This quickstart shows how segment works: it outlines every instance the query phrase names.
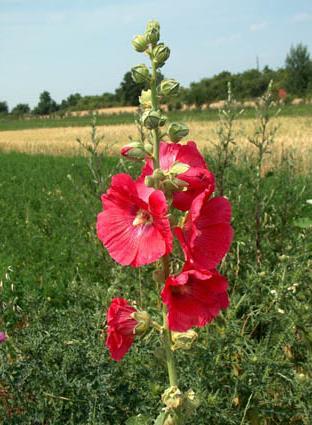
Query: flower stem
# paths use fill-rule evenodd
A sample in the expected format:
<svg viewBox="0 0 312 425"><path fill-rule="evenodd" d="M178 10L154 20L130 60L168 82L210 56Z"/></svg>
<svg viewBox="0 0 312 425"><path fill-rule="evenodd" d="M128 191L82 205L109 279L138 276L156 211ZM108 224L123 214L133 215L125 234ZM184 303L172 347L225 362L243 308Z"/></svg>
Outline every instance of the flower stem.
<svg viewBox="0 0 312 425"><path fill-rule="evenodd" d="M151 87L151 94L152 106L154 110L158 110L157 86L157 78L156 65L152 59L152 66ZM159 159L159 147L160 143L159 132L159 128L152 130L154 142L153 145L154 170L155 169L159 168L160 164Z"/></svg>
<svg viewBox="0 0 312 425"><path fill-rule="evenodd" d="M163 303L163 317L164 339L164 345L166 356L167 366L170 386L178 386L177 374L174 359L173 353L171 349L171 334L170 330L168 326L167 317L167 310L165 305ZM169 256L162 257L163 267L165 279L169 276Z"/></svg>
<svg viewBox="0 0 312 425"><path fill-rule="evenodd" d="M163 305L163 318L164 340L164 346L166 357L167 366L170 386L177 386L177 376L173 353L171 349L171 333L167 321L167 312L166 307L167 306ZM157 71L156 65L152 59L152 61L151 91L152 106L155 111L159 109L157 94ZM159 151L160 141L159 128L152 130L153 134L153 154L154 170L160 167ZM170 273L169 266L169 255L162 256L162 264L164 275L164 280L166 280Z"/></svg>

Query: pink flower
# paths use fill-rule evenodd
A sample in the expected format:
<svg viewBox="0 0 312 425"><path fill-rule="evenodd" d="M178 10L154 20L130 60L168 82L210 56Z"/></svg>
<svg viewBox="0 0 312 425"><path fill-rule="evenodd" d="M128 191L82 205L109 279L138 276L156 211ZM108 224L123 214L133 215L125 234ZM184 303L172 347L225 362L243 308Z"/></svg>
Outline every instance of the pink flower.
<svg viewBox="0 0 312 425"><path fill-rule="evenodd" d="M201 272L194 270L185 270L177 276L169 276L161 295L163 303L167 305L168 316L167 316L169 328L174 331L184 332L193 327L202 327L211 321L217 316L221 309L227 308L229 304L227 292L228 283L226 279L216 271Z"/></svg>
<svg viewBox="0 0 312 425"><path fill-rule="evenodd" d="M210 199L210 191L206 190L193 200L193 202L184 224L183 229L179 228L175 228L175 234L179 241L182 247L188 267L192 269L207 270L214 269L220 262L228 251L230 247L233 236L233 230L230 224L231 218L231 206L228 200L223 197L218 197Z"/></svg>
<svg viewBox="0 0 312 425"><path fill-rule="evenodd" d="M114 298L107 312L108 331L106 341L106 345L109 349L112 358L117 361L120 361L129 350L134 340L135 332L135 328L138 322L130 316L137 311L136 309L130 306L126 300L122 298Z"/></svg>
<svg viewBox="0 0 312 425"><path fill-rule="evenodd" d="M112 177L112 183L107 193L102 195L102 202L104 211L98 214L97 221L97 235L107 249L114 260L123 265L129 265L137 267L154 262L172 251L172 239L173 239L167 214L167 205L165 197L162 191L147 187L142 183L133 181L129 175L125 174L118 174Z"/></svg>
<svg viewBox="0 0 312 425"><path fill-rule="evenodd" d="M1 330L0 335L0 344L6 341L7 337L4 331L3 333Z"/></svg>
<svg viewBox="0 0 312 425"><path fill-rule="evenodd" d="M186 145L162 142L160 144L160 168L165 171L169 171L172 166L177 162L187 164L190 168L185 172L177 175L178 178L188 183L188 187L186 191L179 192L175 192L173 198L173 206L179 210L186 211L190 208L193 199L205 189L212 193L215 187L214 178L213 174L208 170L204 159L198 150L195 143L192 141L188 141ZM144 181L145 176L151 175L153 172L153 163L151 159L147 159L141 175L137 181Z"/></svg>

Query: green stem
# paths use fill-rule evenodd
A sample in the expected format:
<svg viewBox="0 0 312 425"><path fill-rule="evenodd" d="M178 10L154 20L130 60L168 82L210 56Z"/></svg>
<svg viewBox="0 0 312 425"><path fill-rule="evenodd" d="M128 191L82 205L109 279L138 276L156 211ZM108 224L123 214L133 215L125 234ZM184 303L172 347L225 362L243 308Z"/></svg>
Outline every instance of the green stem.
<svg viewBox="0 0 312 425"><path fill-rule="evenodd" d="M177 376L173 354L171 347L171 333L167 321L167 312L166 307L167 306L163 305L163 318L164 340L164 346L166 357L167 366L170 386L177 386ZM156 66L152 59L151 93L152 105L154 111L159 109L157 93L157 77ZM153 144L154 170L160 167L159 155L160 137L159 132L159 128L152 130L153 136ZM162 263L164 274L164 280L166 280L170 273L169 266L169 256L162 256Z"/></svg>
<svg viewBox="0 0 312 425"><path fill-rule="evenodd" d="M152 108L157 111L159 107L158 103L157 92L157 77L156 66L152 59L152 66L151 87L151 92ZM158 169L160 165L159 160L159 147L160 143L159 136L159 130L157 129L153 129L155 130L152 130L154 142L153 144L154 146L153 152L154 162L154 169Z"/></svg>
<svg viewBox="0 0 312 425"><path fill-rule="evenodd" d="M167 366L170 386L178 386L177 374L174 359L173 353L171 349L171 334L170 330L168 326L167 317L167 310L165 305L163 305L163 317L164 339L164 345L166 356ZM165 279L170 275L169 267L169 256L162 257L163 267Z"/></svg>

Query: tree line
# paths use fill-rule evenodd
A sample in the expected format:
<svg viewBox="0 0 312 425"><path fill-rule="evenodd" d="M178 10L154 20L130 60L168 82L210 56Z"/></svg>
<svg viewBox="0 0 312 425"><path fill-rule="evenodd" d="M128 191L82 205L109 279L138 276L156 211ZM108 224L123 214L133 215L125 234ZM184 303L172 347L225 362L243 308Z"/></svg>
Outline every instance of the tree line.
<svg viewBox="0 0 312 425"><path fill-rule="evenodd" d="M227 83L231 81L233 94L237 100L253 99L262 95L272 79L275 91L286 100L295 97L312 97L312 60L307 46L300 43L291 47L286 57L284 67L274 70L266 66L262 70L256 69L250 69L240 73L234 73L223 71L210 78L205 78L197 82L191 83L189 87L180 89L180 93L174 100L169 102L168 106L172 109L180 109L183 104L199 106L227 98ZM78 93L72 94L58 104L51 96L49 92L45 91L40 94L38 103L32 110L28 104L21 103L12 108L10 114L19 116L27 114L40 115L47 115L53 113L63 114L69 111L89 110L117 106L138 106L138 98L145 85L139 85L133 82L130 71L125 74L121 83L114 93L106 92L100 95L90 96L83 96ZM0 114L8 114L9 109L6 101L0 101ZM159 72L159 80L163 79L163 75Z"/></svg>

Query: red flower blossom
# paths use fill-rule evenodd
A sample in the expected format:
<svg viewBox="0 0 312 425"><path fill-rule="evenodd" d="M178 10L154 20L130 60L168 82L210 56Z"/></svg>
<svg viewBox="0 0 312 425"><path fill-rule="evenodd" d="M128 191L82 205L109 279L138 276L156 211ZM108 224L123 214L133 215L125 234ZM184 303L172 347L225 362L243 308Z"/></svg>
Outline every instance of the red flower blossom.
<svg viewBox="0 0 312 425"><path fill-rule="evenodd" d="M106 345L109 349L112 358L117 361L120 361L129 350L134 340L135 332L135 328L138 323L135 319L131 317L131 314L136 312L136 309L130 306L126 300L122 298L114 298L107 312L108 331L106 341Z"/></svg>
<svg viewBox="0 0 312 425"><path fill-rule="evenodd" d="M174 331L184 332L193 327L202 327L211 321L217 316L221 309L227 308L229 304L227 292L228 283L226 279L216 271L210 271L202 272L194 270L185 270L177 276L169 276L166 281L165 286L161 294L163 303L167 305L167 316L169 328Z"/></svg>
<svg viewBox="0 0 312 425"><path fill-rule="evenodd" d="M188 183L188 187L186 191L179 192L175 192L173 196L173 206L179 210L186 211L190 208L193 199L205 189L212 193L215 187L213 174L208 170L204 159L198 150L195 143L192 141L188 141L186 145L162 142L160 144L160 168L165 171L169 171L172 166L177 162L187 164L190 168L185 172L177 175L178 178ZM153 162L151 159L147 159L141 175L137 181L144 181L145 176L151 175L153 172Z"/></svg>
<svg viewBox="0 0 312 425"><path fill-rule="evenodd" d="M178 227L175 230L175 234L179 241L183 249L188 268L204 270L210 270L215 268L226 254L230 247L233 236L233 230L230 224L231 216L231 206L228 200L223 197L218 197L210 199L210 191L205 189L193 202L182 229Z"/></svg>
<svg viewBox="0 0 312 425"><path fill-rule="evenodd" d="M133 181L129 175L125 174L118 174L112 177L112 183L107 193L102 195L102 202L104 211L98 214L97 221L97 235L107 249L114 260L123 265L129 265L137 267L153 262L172 251L172 235L169 220L167 216L167 205L165 197L162 191L149 188L142 183Z"/></svg>

